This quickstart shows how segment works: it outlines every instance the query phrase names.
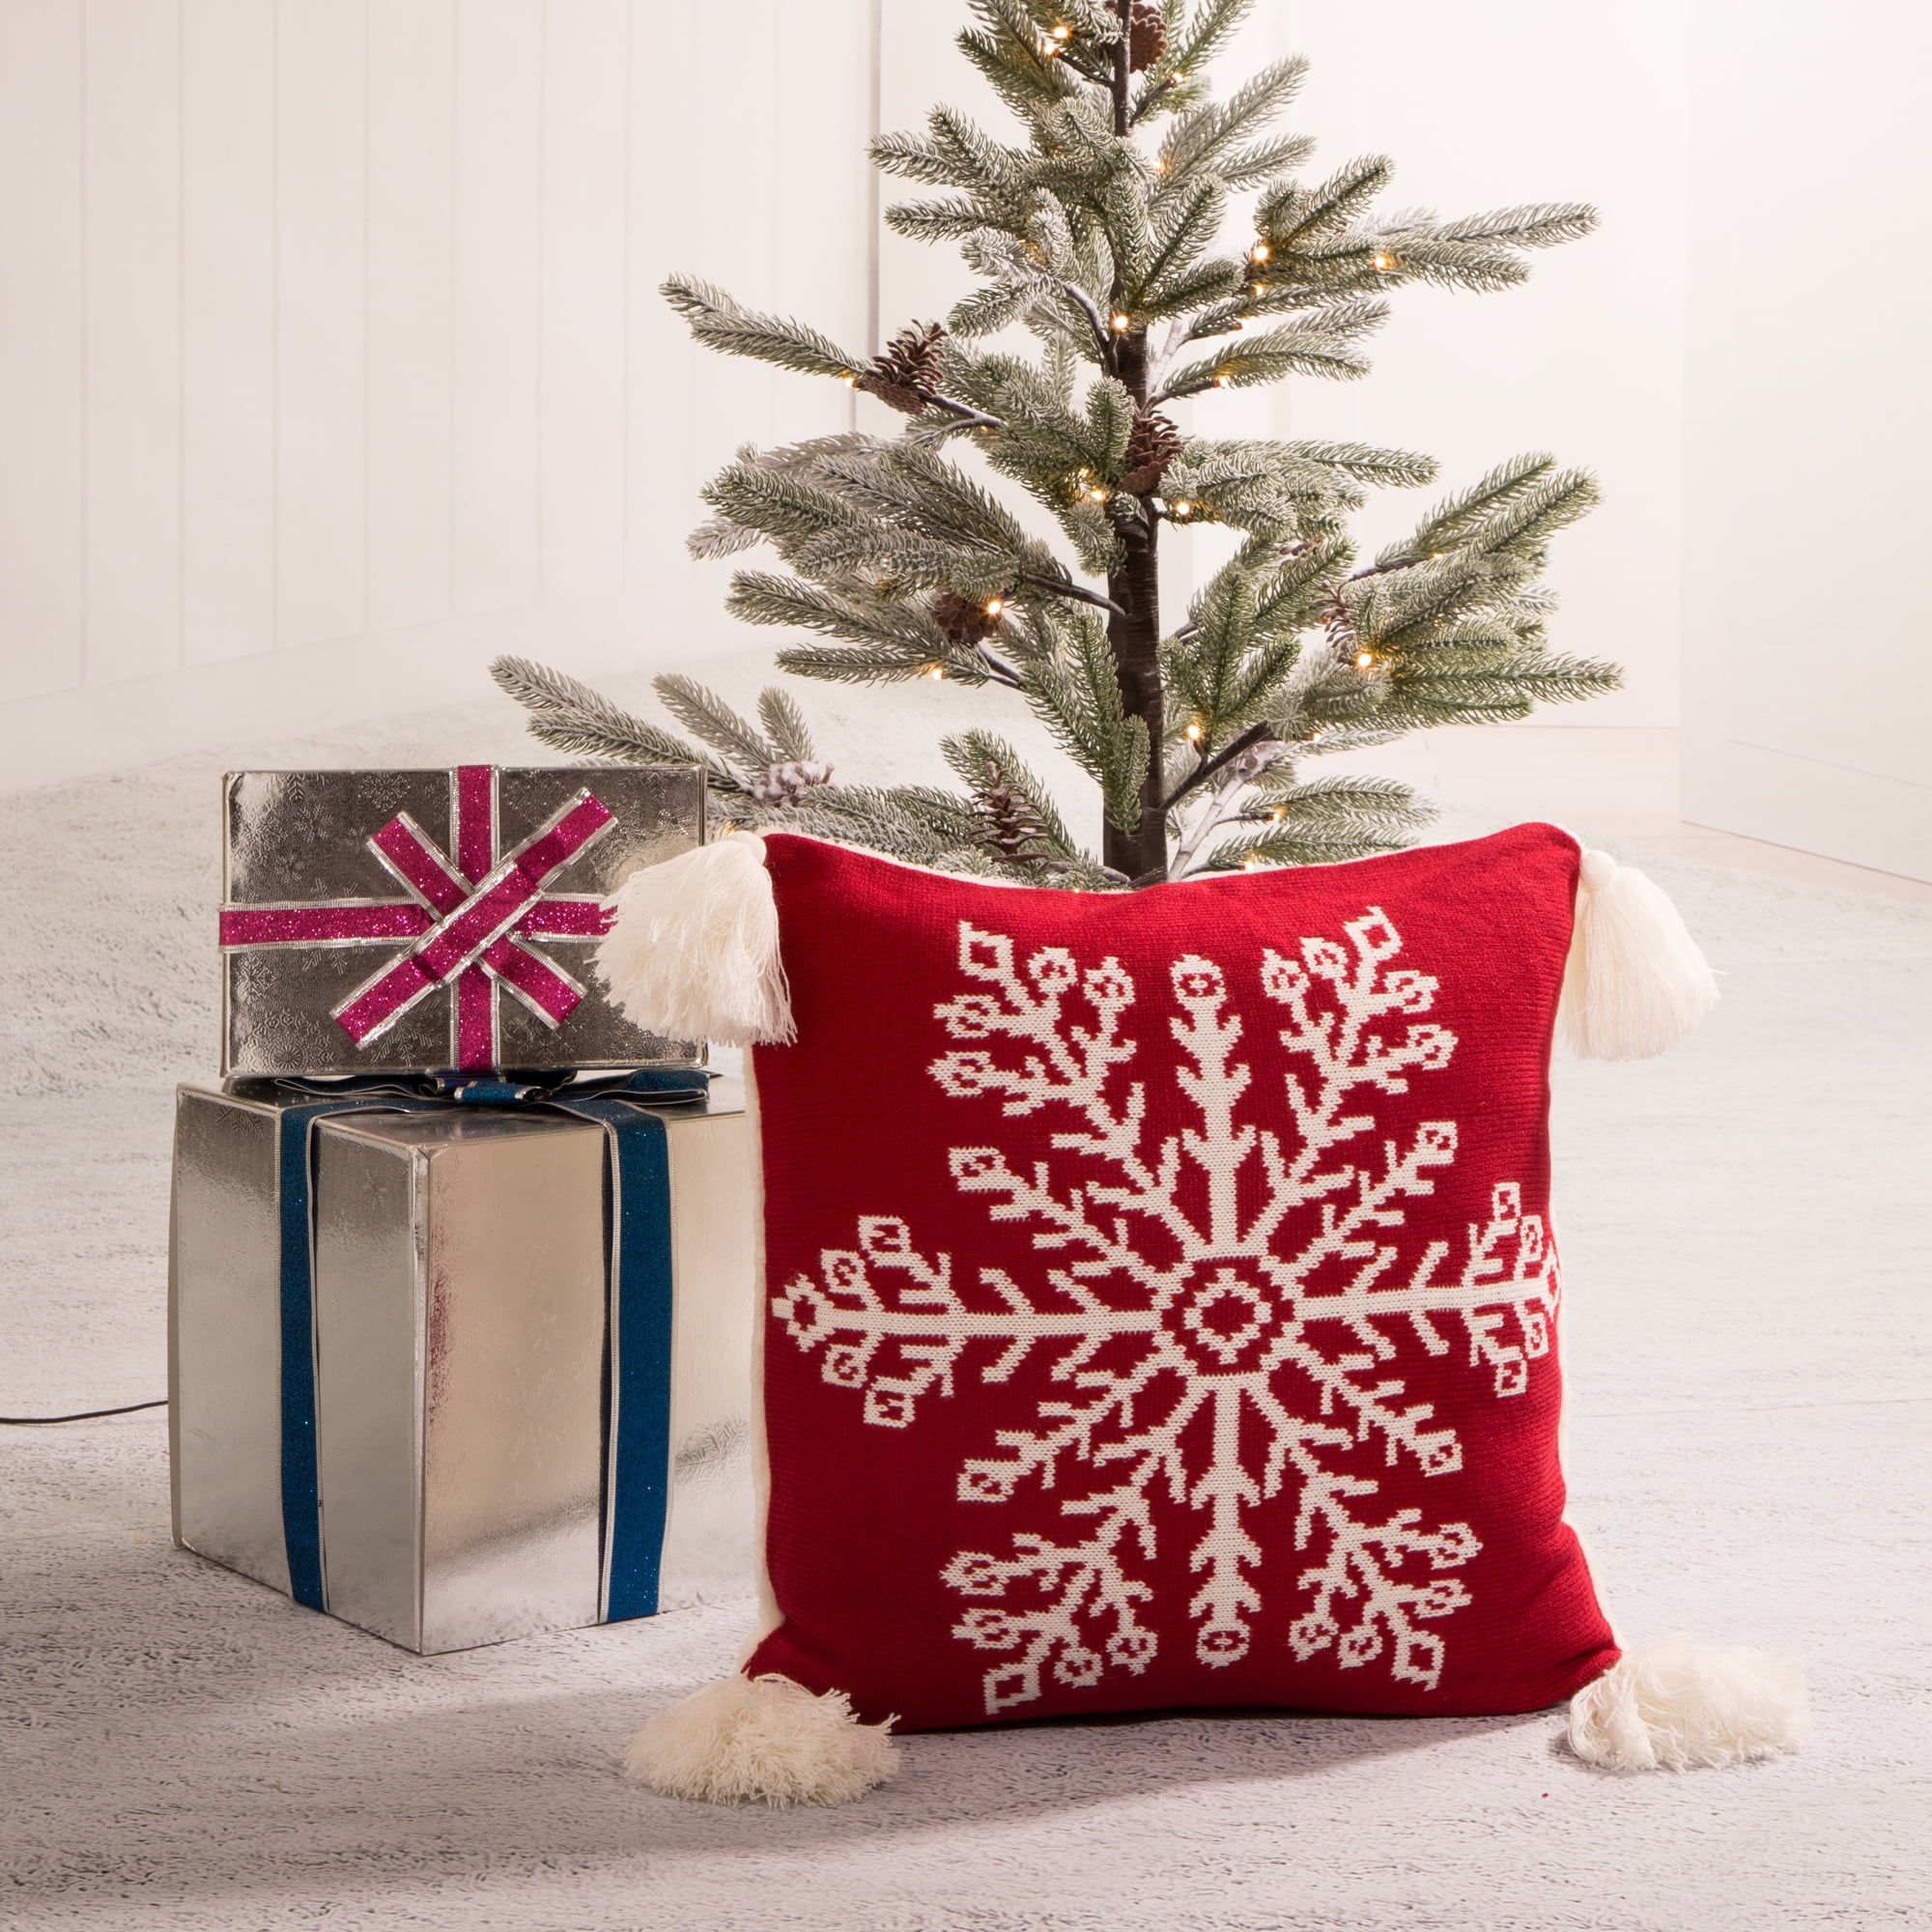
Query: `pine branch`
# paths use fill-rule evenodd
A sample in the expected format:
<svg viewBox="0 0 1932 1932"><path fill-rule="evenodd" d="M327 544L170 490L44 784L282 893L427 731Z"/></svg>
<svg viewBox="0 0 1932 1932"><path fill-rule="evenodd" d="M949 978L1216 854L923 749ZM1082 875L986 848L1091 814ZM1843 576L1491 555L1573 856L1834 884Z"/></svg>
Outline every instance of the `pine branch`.
<svg viewBox="0 0 1932 1932"><path fill-rule="evenodd" d="M752 777L785 759L781 752L718 696L683 674L666 673L653 680L653 687L660 698L680 722L744 774Z"/></svg>
<svg viewBox="0 0 1932 1932"><path fill-rule="evenodd" d="M759 696L758 710L765 736L776 754L773 763L812 761L816 757L811 737L802 711L790 694L779 687L767 687Z"/></svg>
<svg viewBox="0 0 1932 1932"><path fill-rule="evenodd" d="M1341 318L1340 325L1310 323L1292 326L1232 343L1218 355L1183 366L1167 379L1161 393L1150 400L1158 403L1217 388L1240 388L1273 384L1293 373L1350 380L1366 375L1368 362L1349 345L1352 336L1379 324L1387 312L1378 304L1365 304L1361 310Z"/></svg>
<svg viewBox="0 0 1932 1932"><path fill-rule="evenodd" d="M743 789L736 776L696 748L611 702L582 681L519 656L502 656L489 667L496 684L530 713L529 731L539 742L567 754L633 764L670 763L698 765L706 770L708 781L733 791Z"/></svg>
<svg viewBox="0 0 1932 1932"><path fill-rule="evenodd" d="M695 338L707 346L802 373L837 377L852 376L865 366L863 359L850 355L817 330L792 321L747 311L723 292L696 280L670 278L661 285L661 293L686 321Z"/></svg>

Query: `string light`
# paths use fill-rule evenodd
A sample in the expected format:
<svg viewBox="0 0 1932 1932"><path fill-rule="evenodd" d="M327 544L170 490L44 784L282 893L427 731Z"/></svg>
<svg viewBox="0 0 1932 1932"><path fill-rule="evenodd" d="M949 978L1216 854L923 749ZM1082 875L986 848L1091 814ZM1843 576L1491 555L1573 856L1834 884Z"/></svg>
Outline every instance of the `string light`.
<svg viewBox="0 0 1932 1932"><path fill-rule="evenodd" d="M1217 372L1212 380L1215 387L1224 388L1230 386L1231 380L1227 372Z"/></svg>
<svg viewBox="0 0 1932 1932"><path fill-rule="evenodd" d="M1131 319L1127 314L1116 312L1111 318L1111 326L1114 331L1119 333L1126 332L1132 326Z"/></svg>
<svg viewBox="0 0 1932 1932"><path fill-rule="evenodd" d="M1051 29L1051 36L1054 41L1064 43L1071 38L1072 30L1070 26L1062 22Z"/></svg>
<svg viewBox="0 0 1932 1932"><path fill-rule="evenodd" d="M1179 499L1175 501L1169 506L1172 514L1179 519L1185 519L1192 513L1193 507L1192 503L1186 499Z"/></svg>
<svg viewBox="0 0 1932 1932"><path fill-rule="evenodd" d="M1251 283L1251 294L1258 298L1264 296L1267 291L1269 284L1264 280L1257 280Z"/></svg>
<svg viewBox="0 0 1932 1932"><path fill-rule="evenodd" d="M1271 251L1269 245L1265 241L1258 241L1249 251L1251 260L1257 264L1268 261Z"/></svg>
<svg viewBox="0 0 1932 1932"><path fill-rule="evenodd" d="M1378 664L1378 660L1375 652L1366 648L1357 652L1353 661L1356 668L1362 670L1370 669Z"/></svg>
<svg viewBox="0 0 1932 1932"><path fill-rule="evenodd" d="M927 678L935 681L944 680L947 675L946 667L942 664L935 663L928 668L925 673Z"/></svg>
<svg viewBox="0 0 1932 1932"><path fill-rule="evenodd" d="M1267 816L1270 821L1278 823L1285 819L1287 815L1287 807L1282 805L1275 805L1269 809Z"/></svg>
<svg viewBox="0 0 1932 1932"><path fill-rule="evenodd" d="M1111 493L1104 487L1099 485L1094 485L1086 492L1089 499L1097 503L1104 503L1110 499Z"/></svg>
<svg viewBox="0 0 1932 1932"><path fill-rule="evenodd" d="M985 613L988 617L997 621L1002 615L1005 606L1003 599L996 596L986 602L984 608Z"/></svg>
<svg viewBox="0 0 1932 1932"><path fill-rule="evenodd" d="M1264 861L1258 853L1251 853L1244 858L1242 865L1242 869L1248 871L1259 869L1264 865Z"/></svg>
<svg viewBox="0 0 1932 1932"><path fill-rule="evenodd" d="M1377 272L1388 272L1396 267L1396 258L1394 254L1384 249L1378 249L1371 256L1371 266Z"/></svg>
<svg viewBox="0 0 1932 1932"><path fill-rule="evenodd" d="M841 374L839 379L843 384L849 388L856 387L858 378L855 373L848 371Z"/></svg>
<svg viewBox="0 0 1932 1932"><path fill-rule="evenodd" d="M1190 743L1198 743L1204 735L1204 728L1201 722L1197 719L1189 722L1185 728L1185 736Z"/></svg>

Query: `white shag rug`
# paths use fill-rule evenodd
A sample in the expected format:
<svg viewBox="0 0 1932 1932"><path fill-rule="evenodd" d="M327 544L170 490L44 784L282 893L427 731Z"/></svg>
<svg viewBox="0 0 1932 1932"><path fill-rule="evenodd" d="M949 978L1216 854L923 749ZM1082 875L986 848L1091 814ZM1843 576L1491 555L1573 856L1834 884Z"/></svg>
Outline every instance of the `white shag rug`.
<svg viewBox="0 0 1932 1932"><path fill-rule="evenodd" d="M731 1665L750 1609L738 1597L654 1621L419 1661L170 1548L162 1414L0 1434L0 1926L439 1928L469 1932L774 1926L889 1932L1289 1932L1290 1927L1558 1929L1929 1925L1927 1492L1932 911L1672 861L1654 865L1726 977L1719 1013L1688 1049L1641 1066L1558 1065L1556 1126L1572 1510L1625 1640L1672 1631L1795 1653L1809 1669L1816 1730L1804 1756L1739 1772L1623 1779L1590 1773L1561 1753L1557 1718L1434 1721L1203 1716L912 1738L896 1782L845 1810L778 1814L677 1804L621 1780L621 1751L642 1717ZM169 1086L213 1067L216 755L0 799L14 883L0 956L0 1413L91 1406L161 1393ZM537 762L511 705L486 697L460 709L300 743L232 750L229 764ZM906 697L807 691L829 754L880 777L924 775ZM949 724L1010 719L994 696L916 693ZM734 696L755 689L758 659L703 668Z"/></svg>

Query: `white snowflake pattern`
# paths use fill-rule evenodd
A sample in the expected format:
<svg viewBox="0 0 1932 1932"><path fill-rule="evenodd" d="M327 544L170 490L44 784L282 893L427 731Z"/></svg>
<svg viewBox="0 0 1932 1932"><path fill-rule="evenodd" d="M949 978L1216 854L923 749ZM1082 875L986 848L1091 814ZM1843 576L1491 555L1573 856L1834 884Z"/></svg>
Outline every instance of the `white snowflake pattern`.
<svg viewBox="0 0 1932 1932"><path fill-rule="evenodd" d="M1430 1021L1438 981L1391 964L1404 943L1382 909L1370 907L1334 938L1303 938L1297 957L1264 950L1259 987L1282 1012L1280 1099L1251 1100L1256 1076L1221 965L1191 953L1171 966L1173 1075L1190 1123L1149 1146L1146 1084L1126 1072L1147 1044L1126 1028L1139 989L1115 957L1084 970L1065 948L1041 948L1019 967L1011 938L960 923L957 962L970 986L934 1009L954 1042L929 1070L953 1101L997 1100L1007 1118L1049 1117L1053 1156L1017 1169L992 1145L949 1149L952 1179L997 1221L1022 1224L1042 1263L1036 1281L988 1265L963 1293L950 1255L922 1253L903 1218L862 1216L855 1248L823 1252L817 1279L801 1273L773 1299L773 1311L832 1384L862 1392L867 1422L904 1429L925 1398L951 1396L963 1361L987 1384L1007 1382L1030 1356L1044 1356L1052 1394L958 1472L960 1500L1006 1505L1027 1485L1063 1492L1053 1531L1016 1531L1007 1551L964 1550L944 1569L945 1583L971 1601L952 1634L998 1658L982 1680L988 1715L1037 1699L1047 1670L1064 1687L1092 1687L1110 1669L1144 1672L1158 1645L1143 1610L1155 1592L1137 1571L1156 1553L1155 1501L1164 1497L1198 1521L1188 1613L1203 1664L1224 1666L1247 1655L1263 1594L1252 1513L1292 1486L1298 1570L1288 1644L1304 1661L1332 1646L1343 1668L1383 1657L1394 1678L1434 1689L1443 1667L1443 1639L1424 1628L1472 1601L1457 1571L1481 1548L1467 1522L1426 1523L1415 1507L1378 1517L1376 1480L1348 1465L1365 1444L1435 1477L1461 1467L1462 1442L1391 1367L1405 1327L1432 1357L1461 1345L1502 1398L1522 1393L1530 1359L1547 1353L1559 1282L1541 1216L1523 1213L1517 1180L1492 1185L1488 1216L1450 1239L1402 1243L1406 1202L1429 1195L1457 1153L1456 1123L1425 1121L1403 1141L1378 1137L1374 1102L1449 1065L1457 1039Z"/></svg>

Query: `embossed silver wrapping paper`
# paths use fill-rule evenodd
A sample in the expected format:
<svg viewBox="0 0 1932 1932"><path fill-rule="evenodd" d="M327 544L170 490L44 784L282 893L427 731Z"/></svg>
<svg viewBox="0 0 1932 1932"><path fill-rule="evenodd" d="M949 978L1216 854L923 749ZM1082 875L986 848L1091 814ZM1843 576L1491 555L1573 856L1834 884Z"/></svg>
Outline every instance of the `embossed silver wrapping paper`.
<svg viewBox="0 0 1932 1932"><path fill-rule="evenodd" d="M606 1272L606 1135L591 1122L537 1111L447 1107L431 1111L337 1113L314 1121L311 1364L323 1605L332 1614L418 1653L444 1652L604 1620L609 1597L613 1493L613 1287ZM243 1083L229 1092L185 1085L178 1097L170 1265L170 1378L175 1542L281 1591L291 1591L284 1401L280 1116L304 1096ZM718 1082L704 1106L666 1109L671 1288L668 1438L654 1478L668 1498L656 1560L659 1609L742 1587L749 1562L752 1509L747 1451L753 1284L750 1132L741 1094Z"/></svg>
<svg viewBox="0 0 1932 1932"><path fill-rule="evenodd" d="M242 1076L479 1068L580 1068L639 1065L693 1058L694 1045L656 1039L624 1020L590 979L589 958L602 923L595 903L633 871L702 840L703 775L694 766L238 772L223 780L222 1073Z"/></svg>

